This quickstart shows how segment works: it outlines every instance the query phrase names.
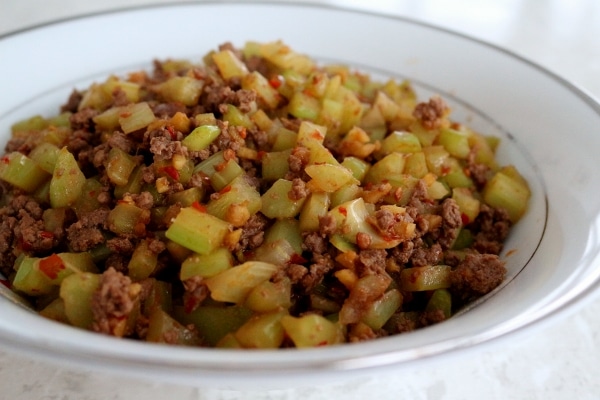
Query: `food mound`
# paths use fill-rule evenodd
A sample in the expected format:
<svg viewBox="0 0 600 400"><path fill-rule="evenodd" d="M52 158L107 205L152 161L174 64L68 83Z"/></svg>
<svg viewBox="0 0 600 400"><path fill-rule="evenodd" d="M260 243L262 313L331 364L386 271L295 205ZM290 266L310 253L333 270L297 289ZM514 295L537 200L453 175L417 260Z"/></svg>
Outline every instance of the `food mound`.
<svg viewBox="0 0 600 400"><path fill-rule="evenodd" d="M513 166L499 166L494 156L499 139L487 137L449 119L450 109L439 96L419 103L409 82L378 82L343 65L321 65L278 41L267 43L249 42L239 49L227 42L205 56L201 65L181 60L154 61L154 69L111 78L82 90L75 90L56 117L35 116L15 124L1 161L0 269L14 290L29 299L42 316L106 335L179 345L238 348L300 348L362 341L414 330L445 320L466 304L494 290L503 280L507 271L499 255L510 228L525 213L530 193L527 182Z"/></svg>

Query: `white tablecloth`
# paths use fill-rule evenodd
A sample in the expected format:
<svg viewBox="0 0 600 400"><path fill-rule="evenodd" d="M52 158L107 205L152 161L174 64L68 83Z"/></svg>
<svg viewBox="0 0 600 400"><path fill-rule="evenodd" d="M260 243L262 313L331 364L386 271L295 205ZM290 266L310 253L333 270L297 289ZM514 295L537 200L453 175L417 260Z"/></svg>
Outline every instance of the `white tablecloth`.
<svg viewBox="0 0 600 400"><path fill-rule="evenodd" d="M0 352L0 399L121 399L125 400L184 399L367 399L545 399L600 399L600 297L595 296L564 315L526 332L461 355L445 358L423 370L405 371L401 380L391 374L367 377L346 382L273 391L231 392L199 387L186 387L160 382L152 382L64 367L6 352ZM489 41L527 58L562 76L600 99L600 2L593 0L456 0L451 2L442 0L371 0L367 2L339 0L329 3L405 16L439 25ZM98 0L91 2L79 0L0 0L0 35L46 22L87 13L137 5L167 2L158 0Z"/></svg>

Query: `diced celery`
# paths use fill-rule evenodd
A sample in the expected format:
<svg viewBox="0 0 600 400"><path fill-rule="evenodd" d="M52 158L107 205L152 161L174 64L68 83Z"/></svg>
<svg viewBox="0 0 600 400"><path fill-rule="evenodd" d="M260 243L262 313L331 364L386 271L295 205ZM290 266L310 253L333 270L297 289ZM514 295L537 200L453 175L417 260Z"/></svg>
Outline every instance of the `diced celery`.
<svg viewBox="0 0 600 400"><path fill-rule="evenodd" d="M179 102L187 106L193 106L197 104L203 87L203 81L187 76L175 76L170 78L166 81L158 85L158 90L163 97L168 101Z"/></svg>
<svg viewBox="0 0 600 400"><path fill-rule="evenodd" d="M450 155L444 147L437 145L433 146L428 146L423 148L428 169L431 172L438 176L442 176L451 170L451 169L448 163L450 158Z"/></svg>
<svg viewBox="0 0 600 400"><path fill-rule="evenodd" d="M42 142L35 147L29 154L29 158L30 158L38 164L38 166L50 174L53 173L56 162L58 156L59 148L51 143L46 142Z"/></svg>
<svg viewBox="0 0 600 400"><path fill-rule="evenodd" d="M205 281L211 293L211 297L215 300L225 302L240 304L244 301L252 289L262 282L268 280L280 268L276 265L258 261L249 261L225 270Z"/></svg>
<svg viewBox="0 0 600 400"><path fill-rule="evenodd" d="M253 313L252 311L244 307L238 306L205 306L203 305L188 313L183 309L185 308L177 305L174 309L174 316L181 324L193 324L202 338L209 345L214 346L228 334L235 332L240 327L249 320Z"/></svg>
<svg viewBox="0 0 600 400"><path fill-rule="evenodd" d="M146 337L146 340L150 342L192 346L200 344L200 339L196 331L189 329L177 321L164 311L157 307L150 315L148 323L148 329Z"/></svg>
<svg viewBox="0 0 600 400"><path fill-rule="evenodd" d="M469 154L471 150L468 138L468 134L464 132L448 128L442 128L438 137L439 144L443 146L451 155L460 159L466 159Z"/></svg>
<svg viewBox="0 0 600 400"><path fill-rule="evenodd" d="M220 247L208 254L199 254L195 253L186 258L181 265L180 274L180 280L183 281L195 276L199 276L204 278L208 278L214 276L227 269L231 268L234 264L234 259L231 253L227 248Z"/></svg>
<svg viewBox="0 0 600 400"><path fill-rule="evenodd" d="M341 204L355 199L362 196L363 192L362 187L354 183L343 186L334 192L330 194L331 204L330 202L330 207L336 207Z"/></svg>
<svg viewBox="0 0 600 400"><path fill-rule="evenodd" d="M278 239L270 242L263 242L259 247L254 249L248 256L248 259L255 261L259 261L281 266L292 262L293 258L298 255L298 254L292 245L285 239Z"/></svg>
<svg viewBox="0 0 600 400"><path fill-rule="evenodd" d="M16 122L11 127L11 132L13 135L19 132L36 131L42 130L48 126L48 122L40 115L35 115L29 118Z"/></svg>
<svg viewBox="0 0 600 400"><path fill-rule="evenodd" d="M149 277L156 269L158 262L158 254L152 251L147 240L142 240L135 248L128 264L128 274L135 282Z"/></svg>
<svg viewBox="0 0 600 400"><path fill-rule="evenodd" d="M191 151L197 151L202 150L206 148L218 137L221 132L219 127L215 125L201 125L196 128L187 136L182 140L182 144L187 147Z"/></svg>
<svg viewBox="0 0 600 400"><path fill-rule="evenodd" d="M483 190L482 196L485 203L493 207L505 209L513 223L517 222L524 214L527 208L529 199L531 195L530 189L522 177L514 175L516 171L515 169L502 169L493 176L486 184Z"/></svg>
<svg viewBox="0 0 600 400"><path fill-rule="evenodd" d="M206 206L207 213L215 216L236 226L241 226L253 215L257 213L262 207L262 200L260 194L257 189L250 185L244 176L241 175L232 180L231 183L221 190L218 197L210 200Z"/></svg>
<svg viewBox="0 0 600 400"><path fill-rule="evenodd" d="M246 74L242 79L242 88L248 90L252 90L256 92L259 99L269 108L276 108L279 103L281 97L275 88L273 88L265 77L257 71Z"/></svg>
<svg viewBox="0 0 600 400"><path fill-rule="evenodd" d="M390 180L390 179L403 173L404 168L406 161L405 155L395 152L386 156L371 166L365 177L365 182L378 183Z"/></svg>
<svg viewBox="0 0 600 400"><path fill-rule="evenodd" d="M33 192L49 179L50 175L33 160L19 152L12 152L0 159L0 179L28 192Z"/></svg>
<svg viewBox="0 0 600 400"><path fill-rule="evenodd" d="M433 293L426 306L425 311L432 311L439 310L443 312L445 318L450 318L452 311L452 297L450 293L447 289L436 289Z"/></svg>
<svg viewBox="0 0 600 400"><path fill-rule="evenodd" d="M381 147L378 154L385 155L395 152L404 153L413 153L420 152L422 148L420 141L414 134L402 131L394 131L387 136L381 143Z"/></svg>
<svg viewBox="0 0 600 400"><path fill-rule="evenodd" d="M288 218L295 217L300 211L306 199L307 198L303 198L296 200L291 199L288 194L292 189L292 182L284 179L278 179L261 197L262 202L261 211L263 214L269 218Z"/></svg>
<svg viewBox="0 0 600 400"><path fill-rule="evenodd" d="M307 230L303 228L302 223L292 217L287 219L282 219L275 221L271 227L269 227L265 234L264 241L268 243L273 242L277 240L284 239L290 244L297 254L302 254L302 246L303 240L301 232L306 232ZM309 200L306 204L311 201ZM324 213L326 213L326 208ZM318 225L318 217L317 220Z"/></svg>
<svg viewBox="0 0 600 400"><path fill-rule="evenodd" d="M421 151L407 155L405 160L404 173L412 176L419 179L423 178L429 171L427 166L425 154Z"/></svg>
<svg viewBox="0 0 600 400"><path fill-rule="evenodd" d="M196 202L201 202L204 195L204 191L202 187L193 187L179 192L175 192L168 195L167 199L167 203L172 205L174 204L178 204L184 207L192 206Z"/></svg>
<svg viewBox="0 0 600 400"><path fill-rule="evenodd" d="M287 150L268 152L263 155L261 159L262 165L262 178L268 181L274 181L278 179L283 179L289 171L289 164L288 160L291 153L291 149Z"/></svg>
<svg viewBox="0 0 600 400"><path fill-rule="evenodd" d="M237 177L245 173L238 163L233 159L229 159L220 164L216 167L216 171L210 177L210 181L212 186L216 191L220 191L233 181Z"/></svg>
<svg viewBox="0 0 600 400"><path fill-rule="evenodd" d="M64 279L60 287L60 297L64 300L65 312L71 324L74 326L90 330L93 322L93 315L91 306L92 302L92 297L94 293L100 285L101 281L101 275L90 273L81 273L79 274L73 274Z"/></svg>
<svg viewBox="0 0 600 400"><path fill-rule="evenodd" d="M259 349L276 348L280 347L283 342L285 334L281 321L282 317L287 315L287 311L280 311L264 314L256 315L251 318L234 333L235 337L244 348L254 348Z"/></svg>
<svg viewBox="0 0 600 400"><path fill-rule="evenodd" d="M402 289L408 291L423 291L441 289L450 287L450 277L451 267L444 265L430 265L426 266L407 268L401 271L400 281Z"/></svg>
<svg viewBox="0 0 600 400"><path fill-rule="evenodd" d="M107 223L110 230L115 233L121 235L127 235L139 233L141 229L145 229L145 224L148 224L150 214L148 210L141 209L135 205L127 203L119 203L111 210L107 218Z"/></svg>
<svg viewBox="0 0 600 400"><path fill-rule="evenodd" d="M50 184L49 193L51 204L53 208L63 207L72 205L79 197L86 182L86 178L79 168L77 162L72 154L68 151L66 147L63 147L58 154L55 166Z"/></svg>
<svg viewBox="0 0 600 400"><path fill-rule="evenodd" d="M330 321L324 317L317 314L310 314L300 317L294 317L287 315L281 318L281 322L286 334L290 337L296 348L305 348L336 344L344 342L344 337L342 329L339 324Z"/></svg>
<svg viewBox="0 0 600 400"><path fill-rule="evenodd" d="M124 106L115 106L107 109L101 113L93 117L94 122L98 131L104 131L111 132L118 128L120 125L119 119L125 108Z"/></svg>
<svg viewBox="0 0 600 400"><path fill-rule="evenodd" d="M319 230L319 218L328 213L330 202L330 197L329 193L323 192L312 192L309 196L303 206L299 216L299 229L304 232L317 231Z"/></svg>
<svg viewBox="0 0 600 400"><path fill-rule="evenodd" d="M230 49L225 49L218 52L212 53L212 59L217 67L222 77L226 80L233 78L239 78L244 76L248 74L248 70L245 65Z"/></svg>
<svg viewBox="0 0 600 400"><path fill-rule="evenodd" d="M121 111L119 118L119 123L123 132L127 134L146 127L155 120L154 114L148 103L144 102L137 103L126 106Z"/></svg>
<svg viewBox="0 0 600 400"><path fill-rule="evenodd" d="M312 178L308 184L312 191L321 191L330 193L334 192L344 186L352 183L356 184L360 182L354 178L350 170L340 165L324 164L306 165L305 172Z"/></svg>
<svg viewBox="0 0 600 400"><path fill-rule="evenodd" d="M461 214L467 217L468 221L465 223L469 223L475 220L479 213L480 209L480 201L475 198L473 194L469 188L461 188L457 187L452 190L452 197L456 202L459 207Z"/></svg>
<svg viewBox="0 0 600 400"><path fill-rule="evenodd" d="M241 126L250 129L254 127L254 123L251 119L249 115L243 112L237 107L231 104L227 104L227 109L222 117L224 121L226 121L235 126Z"/></svg>
<svg viewBox="0 0 600 400"><path fill-rule="evenodd" d="M353 157L345 157L341 164L343 166L351 171L354 178L357 180L362 182L366 175L370 167L369 163L359 158Z"/></svg>
<svg viewBox="0 0 600 400"><path fill-rule="evenodd" d="M229 224L226 222L210 214L198 210L193 207L186 207L181 209L179 213L166 232L166 237L184 247L201 254L208 254L221 245L225 236L229 230Z"/></svg>
<svg viewBox="0 0 600 400"><path fill-rule="evenodd" d="M383 294L381 298L371 303L366 313L361 320L372 329L377 330L383 327L389 319L401 306L403 299L402 294L397 289L392 289Z"/></svg>
<svg viewBox="0 0 600 400"><path fill-rule="evenodd" d="M116 185L121 186L127 184L130 176L136 166L136 163L133 157L116 147L110 150L108 155L106 167L107 177Z"/></svg>
<svg viewBox="0 0 600 400"><path fill-rule="evenodd" d="M290 307L292 303L291 298L291 282L289 278L285 278L276 282L264 281L251 290L246 299L244 305L255 312L264 313L286 309Z"/></svg>
<svg viewBox="0 0 600 400"><path fill-rule="evenodd" d="M318 99L302 92L295 92L290 101L288 107L288 112L295 117L301 119L312 121L316 121L320 113L321 107L320 103Z"/></svg>

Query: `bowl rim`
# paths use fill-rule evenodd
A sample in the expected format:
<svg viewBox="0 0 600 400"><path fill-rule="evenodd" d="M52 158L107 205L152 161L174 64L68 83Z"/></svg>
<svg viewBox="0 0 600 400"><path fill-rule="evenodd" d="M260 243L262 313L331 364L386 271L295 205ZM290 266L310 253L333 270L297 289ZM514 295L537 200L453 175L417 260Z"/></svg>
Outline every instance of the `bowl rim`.
<svg viewBox="0 0 600 400"><path fill-rule="evenodd" d="M309 349L297 352L293 361L287 362L282 369L282 355L288 351L253 350L252 353L261 359L260 370L276 373L283 369L287 371L358 370L389 365L396 365L419 359L425 359L446 354L461 348L482 344L520 332L542 321L557 317L572 309L585 298L591 298L600 285L600 269L596 269L559 298L527 314L459 343L453 338L428 345L426 349L405 350L378 352L375 344L367 342L359 344L363 350L351 356L337 356L335 346L327 351L333 355L328 359L314 359L314 353L318 351L321 356L324 349ZM170 3L139 5L77 15L35 25L0 35L0 42L13 37L42 28L100 16L166 8L241 5L247 6L256 4L277 7L326 9L341 12L367 15L394 20L436 31L470 41L504 54L515 60L528 65L565 88L589 106L596 114L600 115L600 103L590 94L575 84L534 62L505 48L454 30L404 16L383 14L379 12L354 9L336 5L307 2L292 3L263 0L253 2L230 0L220 1L212 0L203 3L180 1ZM88 348L77 345L71 348L49 349L42 343L35 343L29 351L55 356L57 352L62 352L71 358L82 359L90 358L110 364L116 362L123 365L150 366L157 367L157 361L140 357L135 357L122 346L118 339L105 337L92 333L82 331L78 333L102 346L107 345L123 350L124 357L116 359L114 354L104 355L97 351L89 352ZM202 370L248 373L256 370L256 366L249 362L237 363L227 359L216 366L213 361L199 363L197 359L183 357L178 360L177 369L196 372ZM1 328L0 335L2 345L16 346L31 345L26 338L20 337L16 338L7 336ZM214 353L223 354L223 350L201 348L193 351L210 356ZM148 344L131 341L125 345L136 349L147 348ZM151 344L163 350L167 352L173 347ZM596 253L590 263L599 258ZM384 341L389 338L380 338L376 342ZM73 330L65 325L65 329ZM168 369L174 365L166 365ZM301 364L295 365L300 360Z"/></svg>

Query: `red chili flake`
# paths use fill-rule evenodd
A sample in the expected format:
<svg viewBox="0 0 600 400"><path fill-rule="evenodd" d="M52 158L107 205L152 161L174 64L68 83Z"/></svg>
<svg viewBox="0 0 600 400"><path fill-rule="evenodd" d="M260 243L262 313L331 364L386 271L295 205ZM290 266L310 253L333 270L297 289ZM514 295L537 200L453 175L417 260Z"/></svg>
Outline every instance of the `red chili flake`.
<svg viewBox="0 0 600 400"><path fill-rule="evenodd" d="M178 181L180 177L179 171L174 167L172 166L165 166L163 169L164 172L170 176L173 180Z"/></svg>
<svg viewBox="0 0 600 400"><path fill-rule="evenodd" d="M226 166L227 165L227 161L225 161L223 162L218 164L214 166L215 171L219 172L223 170Z"/></svg>
<svg viewBox="0 0 600 400"><path fill-rule="evenodd" d="M339 210L342 215L347 216L347 209L344 207L339 207Z"/></svg>
<svg viewBox="0 0 600 400"><path fill-rule="evenodd" d="M262 159L267 153L266 151L262 150L258 151L257 154L258 160L262 160Z"/></svg>
<svg viewBox="0 0 600 400"><path fill-rule="evenodd" d="M448 174L451 170L452 169L448 166L445 165L441 167L441 171L442 175L444 175Z"/></svg>
<svg viewBox="0 0 600 400"><path fill-rule="evenodd" d="M61 271L65 269L64 263L60 257L56 254L52 254L52 255L43 259L39 260L39 270L45 274L45 275L51 279L56 279Z"/></svg>
<svg viewBox="0 0 600 400"><path fill-rule="evenodd" d="M46 231L42 231L41 230L40 235L42 238L50 239L54 238L54 234L52 232Z"/></svg>
<svg viewBox="0 0 600 400"><path fill-rule="evenodd" d="M464 168L463 171L467 177L470 177L471 175L471 170L467 168Z"/></svg>
<svg viewBox="0 0 600 400"><path fill-rule="evenodd" d="M319 131L315 130L311 135L314 139L319 140L323 139L323 136Z"/></svg>
<svg viewBox="0 0 600 400"><path fill-rule="evenodd" d="M10 289L11 288L11 284L10 281L9 281L5 279L0 279L0 284L2 284L8 288Z"/></svg>
<svg viewBox="0 0 600 400"><path fill-rule="evenodd" d="M470 218L464 213L461 213L461 219L463 226L468 224L470 222Z"/></svg>
<svg viewBox="0 0 600 400"><path fill-rule="evenodd" d="M9 164L10 160L8 156L5 156L1 158L2 163L7 164Z"/></svg>
<svg viewBox="0 0 600 400"><path fill-rule="evenodd" d="M328 342L325 340L320 342L315 346L320 347L328 345Z"/></svg>
<svg viewBox="0 0 600 400"><path fill-rule="evenodd" d="M168 125L167 124L166 129L171 137L172 140L176 140L177 136L177 133L175 129L172 125Z"/></svg>
<svg viewBox="0 0 600 400"><path fill-rule="evenodd" d="M118 116L121 118L127 118L131 116L133 114L130 112L123 112Z"/></svg>
<svg viewBox="0 0 600 400"><path fill-rule="evenodd" d="M269 79L269 85L275 89L278 89L282 84L282 77L278 75L274 76Z"/></svg>
<svg viewBox="0 0 600 400"><path fill-rule="evenodd" d="M303 264L307 262L307 260L299 254L295 253L290 257L289 263L294 264Z"/></svg>
<svg viewBox="0 0 600 400"><path fill-rule="evenodd" d="M219 194L224 194L232 190L231 185L228 185L226 186L220 191L219 190Z"/></svg>
<svg viewBox="0 0 600 400"><path fill-rule="evenodd" d="M202 204L197 201L195 201L192 203L192 207L197 210L204 213L205 212L207 211L206 207Z"/></svg>
<svg viewBox="0 0 600 400"><path fill-rule="evenodd" d="M238 133L241 139L246 139L247 135L247 131L245 127L238 127L241 129L238 129Z"/></svg>

